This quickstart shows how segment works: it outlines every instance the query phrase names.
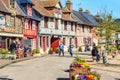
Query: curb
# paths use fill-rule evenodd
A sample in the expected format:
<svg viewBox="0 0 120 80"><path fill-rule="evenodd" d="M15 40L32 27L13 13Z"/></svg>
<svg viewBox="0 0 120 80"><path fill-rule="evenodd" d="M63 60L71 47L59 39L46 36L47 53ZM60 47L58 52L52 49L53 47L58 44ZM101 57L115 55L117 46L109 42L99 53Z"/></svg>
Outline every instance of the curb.
<svg viewBox="0 0 120 80"><path fill-rule="evenodd" d="M104 71L111 72L120 73L119 71L107 70L101 68L97 68L92 66L91 68L94 69L96 69Z"/></svg>
<svg viewBox="0 0 120 80"><path fill-rule="evenodd" d="M11 64L14 64L15 63L24 61L33 59L38 58L39 58L49 55L47 54L41 54L41 56L35 56L33 57L20 59L16 60L12 60L8 63L1 66L0 65L0 69L1 69Z"/></svg>

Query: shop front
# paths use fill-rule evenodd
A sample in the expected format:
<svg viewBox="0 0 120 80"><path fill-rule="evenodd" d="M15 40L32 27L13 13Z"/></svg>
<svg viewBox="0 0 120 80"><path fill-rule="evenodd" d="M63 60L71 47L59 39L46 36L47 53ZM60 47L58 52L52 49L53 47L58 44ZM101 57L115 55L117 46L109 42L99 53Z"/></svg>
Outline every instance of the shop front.
<svg viewBox="0 0 120 80"><path fill-rule="evenodd" d="M24 29L24 36L23 40L24 44L26 47L30 47L30 45L32 50L37 48L37 31L36 30L32 30Z"/></svg>

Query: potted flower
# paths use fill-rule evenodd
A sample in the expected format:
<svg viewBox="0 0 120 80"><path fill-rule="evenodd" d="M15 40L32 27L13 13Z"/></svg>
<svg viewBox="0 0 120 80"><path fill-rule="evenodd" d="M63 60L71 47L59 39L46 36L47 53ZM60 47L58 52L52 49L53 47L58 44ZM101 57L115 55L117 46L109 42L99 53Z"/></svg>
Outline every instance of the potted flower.
<svg viewBox="0 0 120 80"><path fill-rule="evenodd" d="M53 49L51 47L48 52L49 54L53 54Z"/></svg>
<svg viewBox="0 0 120 80"><path fill-rule="evenodd" d="M57 54L61 51L60 50L59 48L56 48L56 52Z"/></svg>
<svg viewBox="0 0 120 80"><path fill-rule="evenodd" d="M2 57L0 58L4 59L7 59L8 50L7 49L3 49L2 47L1 51Z"/></svg>

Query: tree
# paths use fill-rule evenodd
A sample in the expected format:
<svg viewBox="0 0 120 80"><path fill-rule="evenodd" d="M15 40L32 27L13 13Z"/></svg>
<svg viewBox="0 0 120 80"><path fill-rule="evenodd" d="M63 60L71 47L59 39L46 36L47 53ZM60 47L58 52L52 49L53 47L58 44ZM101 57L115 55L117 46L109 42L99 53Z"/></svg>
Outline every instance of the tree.
<svg viewBox="0 0 120 80"><path fill-rule="evenodd" d="M112 13L107 12L106 9L104 11L100 13L100 19L98 21L97 29L97 33L100 37L100 40L105 40L105 43L108 48L109 44L110 41L115 39L115 34L117 30L120 30L120 29L119 25L114 21L116 20L112 17Z"/></svg>

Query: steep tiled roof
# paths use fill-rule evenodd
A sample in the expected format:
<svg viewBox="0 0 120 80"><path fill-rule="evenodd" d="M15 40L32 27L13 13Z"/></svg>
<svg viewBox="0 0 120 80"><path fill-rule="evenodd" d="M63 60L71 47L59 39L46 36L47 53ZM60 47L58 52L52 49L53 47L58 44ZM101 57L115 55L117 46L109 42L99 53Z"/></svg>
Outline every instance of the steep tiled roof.
<svg viewBox="0 0 120 80"><path fill-rule="evenodd" d="M90 17L88 15L87 17L84 15L83 14L89 15L83 12L75 11L73 9L73 13L72 17L77 20L77 22L82 24L89 25L95 25L88 19L86 19Z"/></svg>
<svg viewBox="0 0 120 80"><path fill-rule="evenodd" d="M67 9L69 8L63 8L62 11L64 13L69 13L71 12Z"/></svg>
<svg viewBox="0 0 120 80"><path fill-rule="evenodd" d="M38 0L42 2L43 5L44 3L44 7L55 7L59 1L60 0Z"/></svg>
<svg viewBox="0 0 120 80"><path fill-rule="evenodd" d="M16 2L16 15L22 16L26 16L25 15Z"/></svg>
<svg viewBox="0 0 120 80"><path fill-rule="evenodd" d="M94 25L96 26L97 25L97 21L95 19L93 15L87 14L83 12L80 12L81 14L82 15L89 21Z"/></svg>
<svg viewBox="0 0 120 80"><path fill-rule="evenodd" d="M49 17L54 17L54 15L52 15L49 11L44 8L44 6L41 1L37 0L32 0L35 5L36 6L33 6L34 9L38 11L41 15Z"/></svg>
<svg viewBox="0 0 120 80"><path fill-rule="evenodd" d="M30 0L20 0L20 4L24 4L27 3L33 5L34 5L32 1Z"/></svg>
<svg viewBox="0 0 120 80"><path fill-rule="evenodd" d="M35 20L40 21L40 15L35 11L37 10L32 9L32 15L28 15L27 13L26 6L22 5L21 2L23 0L19 1L21 0L16 0L18 5L25 15L26 16L30 18Z"/></svg>
<svg viewBox="0 0 120 80"><path fill-rule="evenodd" d="M2 0L0 0L0 10L1 12L12 13L10 11L6 6Z"/></svg>
<svg viewBox="0 0 120 80"><path fill-rule="evenodd" d="M66 14L62 14L62 19L65 20L74 22L78 22L76 20L72 18L68 15Z"/></svg>

